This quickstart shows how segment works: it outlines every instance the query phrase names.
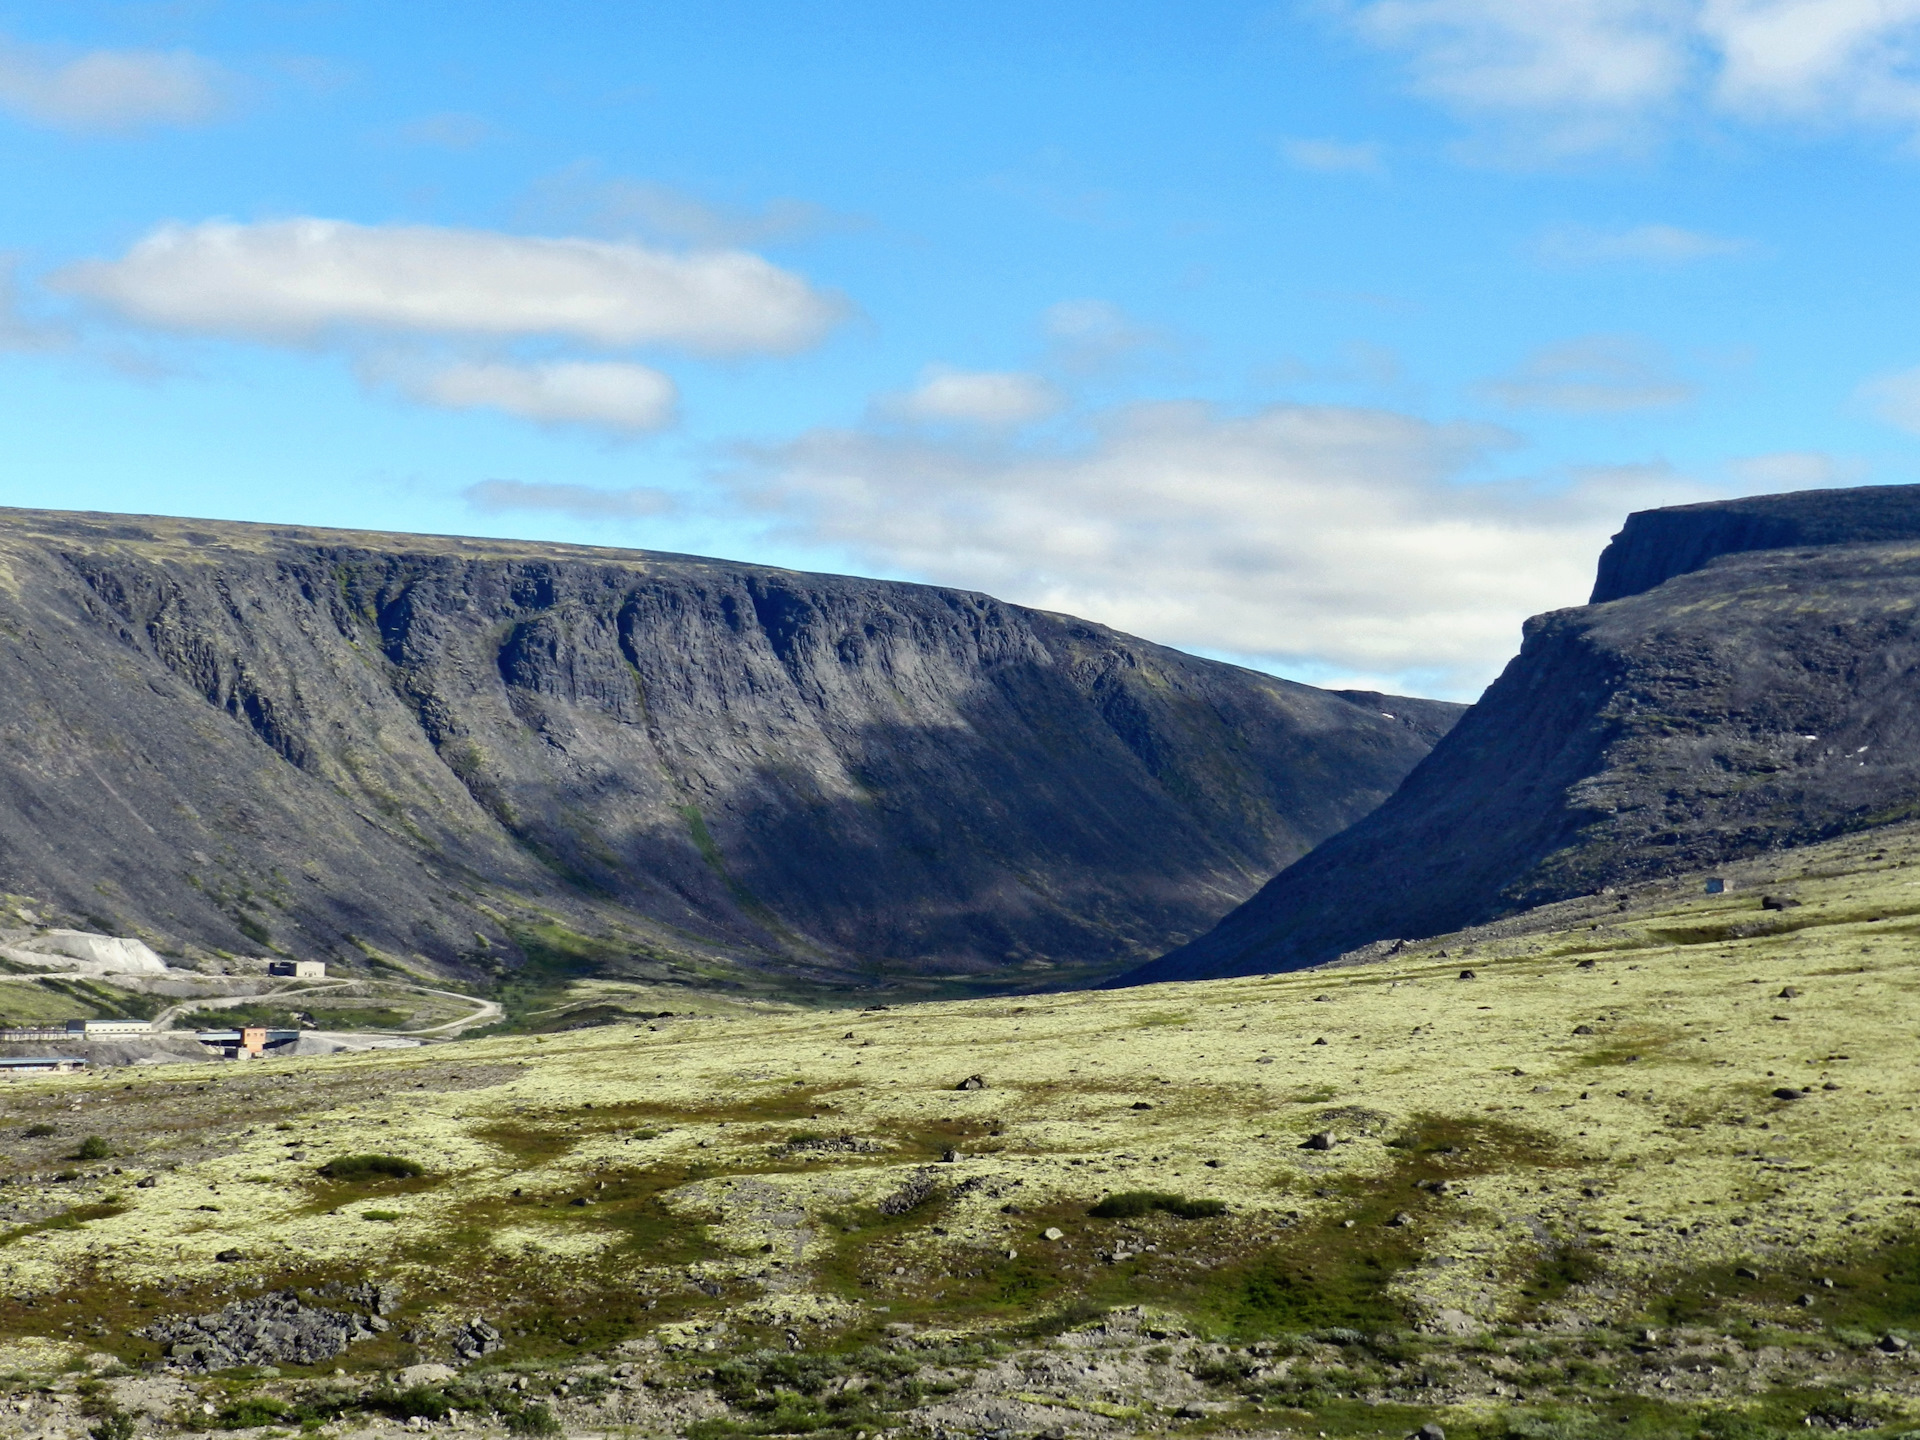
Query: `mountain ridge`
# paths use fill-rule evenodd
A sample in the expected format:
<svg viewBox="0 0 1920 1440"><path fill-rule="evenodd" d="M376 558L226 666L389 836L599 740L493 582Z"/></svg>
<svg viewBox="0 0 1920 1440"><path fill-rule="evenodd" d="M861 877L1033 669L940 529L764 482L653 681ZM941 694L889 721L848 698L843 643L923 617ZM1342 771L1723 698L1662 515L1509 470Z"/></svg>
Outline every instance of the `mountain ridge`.
<svg viewBox="0 0 1920 1440"><path fill-rule="evenodd" d="M1519 655L1387 802L1280 873L1204 936L1108 983L1120 985L1300 969L1384 941L1417 939L1480 924L1538 905L1811 842L1920 815L1920 539L1879 539L1920 513L1920 487L1889 487L1886 496L1836 492L1831 513L1818 513L1819 493L1645 512L1632 518L1601 578L1630 594L1529 619ZM1768 532L1750 522L1785 513L1794 521ZM1671 576L1640 590L1629 581L1673 570ZM1735 537L1746 549L1713 549Z"/></svg>
<svg viewBox="0 0 1920 1440"><path fill-rule="evenodd" d="M748 971L836 985L941 975L1020 984L1129 963L1207 925L1282 863L1383 799L1461 708L1412 698L1344 697L1153 645L1091 623L962 591L655 552L176 519L0 511L0 661L12 682L0 696L0 889L175 952L259 950L427 972L487 985L537 964L603 966L690 983L738 983Z"/></svg>

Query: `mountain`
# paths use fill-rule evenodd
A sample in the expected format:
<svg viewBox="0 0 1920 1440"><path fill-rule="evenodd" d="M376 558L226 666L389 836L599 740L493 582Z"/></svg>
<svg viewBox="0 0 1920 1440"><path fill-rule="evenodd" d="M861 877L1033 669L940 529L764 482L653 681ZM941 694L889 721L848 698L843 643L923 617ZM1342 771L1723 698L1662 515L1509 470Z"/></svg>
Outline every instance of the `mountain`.
<svg viewBox="0 0 1920 1440"><path fill-rule="evenodd" d="M649 552L18 510L0 512L0 886L27 916L142 937L171 955L274 952L482 982L544 965L719 982L758 972L833 984L929 974L1024 982L1124 968L1202 931L1272 872L1377 805L1450 725L1460 706L1305 687L973 593Z"/></svg>
<svg viewBox="0 0 1920 1440"><path fill-rule="evenodd" d="M1786 494L1634 514L1602 557L1596 603L1530 619L1519 655L1387 803L1286 869L1204 936L1111 983L1231 976L1301 968L1378 941L1432 936L1550 902L1920 816L1920 486Z"/></svg>

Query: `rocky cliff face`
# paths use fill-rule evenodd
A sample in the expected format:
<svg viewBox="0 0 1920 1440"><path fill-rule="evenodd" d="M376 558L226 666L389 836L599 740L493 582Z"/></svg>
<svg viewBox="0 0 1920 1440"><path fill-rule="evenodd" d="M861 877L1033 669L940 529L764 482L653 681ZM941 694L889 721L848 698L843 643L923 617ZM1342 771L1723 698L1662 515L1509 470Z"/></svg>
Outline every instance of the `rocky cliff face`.
<svg viewBox="0 0 1920 1440"><path fill-rule="evenodd" d="M1448 726L1458 706L1318 691L965 592L638 552L11 510L0 519L0 888L101 930L142 934L163 950L218 949L405 966L481 978L538 957L641 964L714 980L742 965L825 980L936 973L1041 980L1118 969L1203 930L1272 872L1379 803Z"/></svg>
<svg viewBox="0 0 1920 1440"><path fill-rule="evenodd" d="M1590 604L1598 604L1651 590L1672 577L1701 569L1723 554L1920 539L1920 486L1873 486L1848 489L1807 491L1634 512L1601 555Z"/></svg>
<svg viewBox="0 0 1920 1440"><path fill-rule="evenodd" d="M1833 492L1833 511L1819 514L1816 493L1636 515L1615 543L1601 581L1626 591L1626 599L1538 616L1527 625L1521 654L1386 804L1293 865L1201 939L1123 978L1122 983L1299 969L1377 940L1431 936L1546 902L1920 815L1920 541L1847 544L1858 533L1874 540L1920 509L1920 486L1885 493ZM1751 524L1769 517L1790 516L1791 549L1763 549ZM1747 546L1700 558L1737 532ZM1674 578L1635 589L1664 570Z"/></svg>

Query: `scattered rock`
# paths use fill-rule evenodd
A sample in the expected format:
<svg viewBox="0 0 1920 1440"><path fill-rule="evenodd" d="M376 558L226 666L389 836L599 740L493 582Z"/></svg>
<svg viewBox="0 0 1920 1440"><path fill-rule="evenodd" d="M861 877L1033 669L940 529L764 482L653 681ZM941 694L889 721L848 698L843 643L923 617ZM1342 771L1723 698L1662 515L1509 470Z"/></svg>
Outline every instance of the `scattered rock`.
<svg viewBox="0 0 1920 1440"><path fill-rule="evenodd" d="M1785 986L1778 994L1776 998L1789 999L1798 998L1801 993L1796 986Z"/></svg>
<svg viewBox="0 0 1920 1440"><path fill-rule="evenodd" d="M1438 1423L1428 1422L1411 1433L1408 1440L1445 1440L1445 1431Z"/></svg>
<svg viewBox="0 0 1920 1440"><path fill-rule="evenodd" d="M1735 1274L1737 1278L1758 1281L1761 1277L1757 1270L1748 1266L1736 1267Z"/></svg>
<svg viewBox="0 0 1920 1440"><path fill-rule="evenodd" d="M1791 1087L1784 1086L1775 1088L1771 1093L1773 1097L1784 1101L1796 1101L1806 1097L1804 1091Z"/></svg>
<svg viewBox="0 0 1920 1440"><path fill-rule="evenodd" d="M1154 1108L1152 1104L1148 1102L1140 1101L1132 1104L1130 1108L1135 1111L1146 1111Z"/></svg>
<svg viewBox="0 0 1920 1440"><path fill-rule="evenodd" d="M214 1260L219 1263L235 1263L244 1261L246 1258L245 1253L237 1249L229 1249L216 1253Z"/></svg>
<svg viewBox="0 0 1920 1440"><path fill-rule="evenodd" d="M310 1366L336 1357L352 1344L378 1333L362 1317L304 1303L290 1290L231 1303L218 1312L197 1317L158 1320L136 1333L163 1346L169 1368L198 1374L240 1366L288 1362Z"/></svg>
<svg viewBox="0 0 1920 1440"><path fill-rule="evenodd" d="M987 1083L983 1075L975 1074L960 1082L955 1088L961 1091L977 1091L987 1089Z"/></svg>
<svg viewBox="0 0 1920 1440"><path fill-rule="evenodd" d="M1210 1158L1203 1162L1206 1168L1221 1168L1222 1162L1217 1159Z"/></svg>
<svg viewBox="0 0 1920 1440"><path fill-rule="evenodd" d="M1056 1227L1050 1227L1042 1232L1042 1238L1051 1242L1058 1241L1064 1238L1064 1232Z"/></svg>
<svg viewBox="0 0 1920 1440"><path fill-rule="evenodd" d="M938 1171L930 1167L924 1167L916 1172L896 1191L879 1202L878 1208L883 1215L894 1216L906 1214L931 1198L938 1186Z"/></svg>
<svg viewBox="0 0 1920 1440"><path fill-rule="evenodd" d="M1316 1038L1312 1043L1314 1046L1323 1046L1328 1043L1324 1037Z"/></svg>
<svg viewBox="0 0 1920 1440"><path fill-rule="evenodd" d="M1465 981L1478 979L1476 973L1473 969L1464 969L1459 972L1459 979Z"/></svg>
<svg viewBox="0 0 1920 1440"><path fill-rule="evenodd" d="M1572 1034L1576 1036L1590 1036L1596 1033L1595 1028L1589 1025L1583 1024L1575 1027Z"/></svg>
<svg viewBox="0 0 1920 1440"><path fill-rule="evenodd" d="M456 1379L459 1374L453 1367L438 1363L423 1363L403 1368L399 1373L400 1382L403 1388L440 1384Z"/></svg>
<svg viewBox="0 0 1920 1440"><path fill-rule="evenodd" d="M1900 1353L1908 1351L1911 1345L1907 1340L1894 1334L1889 1333L1882 1336L1877 1343L1878 1348L1884 1352L1891 1353Z"/></svg>
<svg viewBox="0 0 1920 1440"><path fill-rule="evenodd" d="M1469 1337L1482 1333L1483 1327L1470 1315L1457 1309L1444 1308L1435 1312L1424 1327L1431 1333L1457 1337Z"/></svg>
<svg viewBox="0 0 1920 1440"><path fill-rule="evenodd" d="M1397 1211L1387 1223L1392 1227L1404 1227L1413 1223L1413 1217L1408 1211Z"/></svg>
<svg viewBox="0 0 1920 1440"><path fill-rule="evenodd" d="M1333 1149L1335 1142L1332 1133L1328 1131L1313 1132L1300 1148L1318 1151L1329 1151Z"/></svg>
<svg viewBox="0 0 1920 1440"><path fill-rule="evenodd" d="M152 1175L148 1175L136 1182L135 1188L147 1189L156 1187L157 1183L157 1177Z"/></svg>
<svg viewBox="0 0 1920 1440"><path fill-rule="evenodd" d="M1596 961L1590 958L1577 962L1576 968L1586 970L1591 970L1596 968Z"/></svg>
<svg viewBox="0 0 1920 1440"><path fill-rule="evenodd" d="M1782 911L1792 908L1798 908L1804 903L1798 899L1785 895L1764 895L1761 901L1762 909L1769 911Z"/></svg>
<svg viewBox="0 0 1920 1440"><path fill-rule="evenodd" d="M500 1348L503 1343L503 1338L500 1332L480 1317L475 1316L455 1332L452 1338L452 1350L458 1358L469 1361L476 1360Z"/></svg>
<svg viewBox="0 0 1920 1440"><path fill-rule="evenodd" d="M805 1137L793 1139L776 1148L775 1153L801 1153L868 1154L880 1152L887 1147L877 1142L855 1137L848 1133L833 1137Z"/></svg>

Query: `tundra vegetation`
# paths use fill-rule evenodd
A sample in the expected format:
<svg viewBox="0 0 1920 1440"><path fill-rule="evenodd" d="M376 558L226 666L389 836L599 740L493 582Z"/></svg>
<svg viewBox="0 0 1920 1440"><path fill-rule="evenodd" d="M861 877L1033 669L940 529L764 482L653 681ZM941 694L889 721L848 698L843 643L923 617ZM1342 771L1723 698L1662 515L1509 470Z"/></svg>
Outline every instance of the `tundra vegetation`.
<svg viewBox="0 0 1920 1440"><path fill-rule="evenodd" d="M1913 1062L1920 965L1920 828L1904 825L1739 864L1720 895L1692 875L1598 896L1317 971L1183 986L838 1010L676 1003L672 1017L309 1060L153 1067L11 1081L0 1092L0 1429L23 1434L327 1433L790 1435L1404 1435L1430 1424L1468 1439L1920 1433L1920 1077Z"/></svg>

